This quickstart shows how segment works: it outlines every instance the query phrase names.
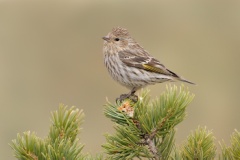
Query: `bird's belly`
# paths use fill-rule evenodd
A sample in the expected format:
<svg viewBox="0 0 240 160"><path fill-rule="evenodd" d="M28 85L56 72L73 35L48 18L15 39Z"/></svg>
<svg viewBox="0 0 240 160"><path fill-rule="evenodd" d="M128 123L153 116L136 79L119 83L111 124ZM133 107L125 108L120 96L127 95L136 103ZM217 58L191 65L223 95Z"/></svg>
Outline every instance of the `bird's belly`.
<svg viewBox="0 0 240 160"><path fill-rule="evenodd" d="M125 86L130 89L134 87L141 88L147 85L158 83L161 83L166 81L170 79L169 78L168 76L156 73L133 67L130 67L122 63L120 60L116 59L110 59L106 60L105 58L105 64L111 77L122 85ZM115 63L110 63L111 61Z"/></svg>

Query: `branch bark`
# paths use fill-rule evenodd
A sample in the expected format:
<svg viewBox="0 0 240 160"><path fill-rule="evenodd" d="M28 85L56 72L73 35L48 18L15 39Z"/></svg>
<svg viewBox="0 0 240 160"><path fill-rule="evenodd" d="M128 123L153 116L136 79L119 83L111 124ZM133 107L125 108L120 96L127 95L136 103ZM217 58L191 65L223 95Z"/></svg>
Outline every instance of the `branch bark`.
<svg viewBox="0 0 240 160"><path fill-rule="evenodd" d="M150 137L152 136L146 135L144 136L145 142L148 146L149 148L149 149L153 155L154 157L154 159L159 160L160 160L161 155L158 155L158 152L155 144L154 143L153 138Z"/></svg>

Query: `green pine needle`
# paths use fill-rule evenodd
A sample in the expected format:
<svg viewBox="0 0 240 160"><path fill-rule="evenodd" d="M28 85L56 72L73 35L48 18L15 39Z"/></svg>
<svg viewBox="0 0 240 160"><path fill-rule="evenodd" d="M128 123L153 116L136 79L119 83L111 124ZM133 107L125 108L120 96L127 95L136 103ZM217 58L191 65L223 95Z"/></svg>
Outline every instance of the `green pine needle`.
<svg viewBox="0 0 240 160"><path fill-rule="evenodd" d="M67 110L67 106L65 106L62 104L60 104L59 109L59 110L52 113L52 120L51 118L52 124L50 128L49 138L55 142L57 138L58 139L70 139L73 141L76 137L79 134L80 130L79 126L82 124L84 115L82 110L76 109L75 107L71 107L71 108Z"/></svg>
<svg viewBox="0 0 240 160"><path fill-rule="evenodd" d="M41 153L46 152L46 146L45 142L41 139L37 137L35 133L31 133L29 130L28 132L24 132L22 137L19 133L17 136L17 139L12 140L12 144L10 144L11 147L14 151L15 157L21 160L31 160L44 159L44 157Z"/></svg>
<svg viewBox="0 0 240 160"><path fill-rule="evenodd" d="M189 159L207 160L213 160L216 154L216 147L214 143L215 138L214 137L211 131L207 131L206 128L204 128L198 127L188 138L186 143L183 146L182 151L182 155L183 159Z"/></svg>
<svg viewBox="0 0 240 160"><path fill-rule="evenodd" d="M17 133L17 138L13 140L10 145L14 152L14 156L20 160L105 160L128 160L132 159L171 160L211 160L215 158L216 154L216 147L214 143L215 139L212 132L200 127L191 133L184 145L180 149L176 147L174 138L175 134L175 126L184 120L186 116L186 108L192 100L194 96L183 86L179 87L167 85L165 92L153 100L151 100L148 90L144 90L140 93L138 101L134 103L128 98L121 103L111 104L109 101L105 106L104 113L109 119L115 123L114 128L116 132L112 135L106 135L106 143L102 145L107 155L105 158L102 154L95 156L87 154L82 154L83 145L79 143L78 135L80 131L80 126L83 121L84 115L82 111L74 107L69 108L61 104L58 110L52 113L51 123L49 134L46 139L38 138L34 132L25 132L21 135ZM240 133L236 129L231 138L231 145L226 147L225 143L220 143L222 151L218 159L231 160L240 159Z"/></svg>
<svg viewBox="0 0 240 160"><path fill-rule="evenodd" d="M232 135L231 138L231 146L227 147L224 143L220 144L221 145L222 153L221 158L225 160L231 160L240 159L240 132L236 130L235 131Z"/></svg>
<svg viewBox="0 0 240 160"><path fill-rule="evenodd" d="M135 157L155 158L156 159L160 158L168 159L174 146L174 127L184 119L186 115L186 108L193 98L193 96L182 86L179 90L176 86L172 87L167 85L167 90L158 98L150 102L149 91L144 91L140 94L138 102L134 103L127 99L120 104L112 104L108 102L105 106L104 114L114 122L116 123L115 129L116 133L113 135L107 135L106 137L107 143L102 146L106 151L110 158L117 159L131 159ZM132 110L134 113L130 114Z"/></svg>
<svg viewBox="0 0 240 160"><path fill-rule="evenodd" d="M59 106L59 110L52 113L52 124L50 128L49 136L45 139L37 137L35 133L24 132L22 136L18 133L17 139L13 140L10 146L13 148L15 157L21 160L57 160L72 159L76 160L81 159L81 151L84 145L79 144L79 139L76 137L80 130L79 126L81 125L84 117L82 110L77 109L74 107L69 108L62 104Z"/></svg>

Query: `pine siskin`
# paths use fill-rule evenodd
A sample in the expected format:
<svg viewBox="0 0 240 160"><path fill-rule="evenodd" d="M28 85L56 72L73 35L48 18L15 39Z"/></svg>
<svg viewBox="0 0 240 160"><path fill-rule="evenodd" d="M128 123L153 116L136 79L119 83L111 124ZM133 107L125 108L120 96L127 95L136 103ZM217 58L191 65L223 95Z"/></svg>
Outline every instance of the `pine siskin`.
<svg viewBox="0 0 240 160"><path fill-rule="evenodd" d="M104 55L104 62L112 78L127 88L131 89L130 93L122 95L121 94L120 101L131 96L135 96L134 94L137 90L150 84L160 83L168 81L174 81L178 80L192 84L195 84L179 76L165 67L162 63L153 57L136 42L129 34L127 30L123 28L117 27L118 28L113 28L111 32L107 36L103 37L104 41L103 51Z"/></svg>

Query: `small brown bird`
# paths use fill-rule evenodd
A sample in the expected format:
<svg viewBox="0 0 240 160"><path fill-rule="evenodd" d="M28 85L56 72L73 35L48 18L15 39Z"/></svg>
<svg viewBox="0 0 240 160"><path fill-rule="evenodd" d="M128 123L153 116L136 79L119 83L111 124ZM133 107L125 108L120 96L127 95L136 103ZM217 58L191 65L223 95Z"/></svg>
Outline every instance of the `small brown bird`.
<svg viewBox="0 0 240 160"><path fill-rule="evenodd" d="M145 50L130 36L129 32L125 28L117 27L112 29L112 30L107 36L103 37L104 43L103 49L105 66L106 66L111 77L122 85L127 87L127 88L131 89L130 93L121 95L120 98L121 101L132 96L136 96L134 94L137 90L150 84L160 83L168 81L177 81L175 80L186 82L191 84L195 84L189 81L178 75L168 69L159 61L153 57Z"/></svg>

